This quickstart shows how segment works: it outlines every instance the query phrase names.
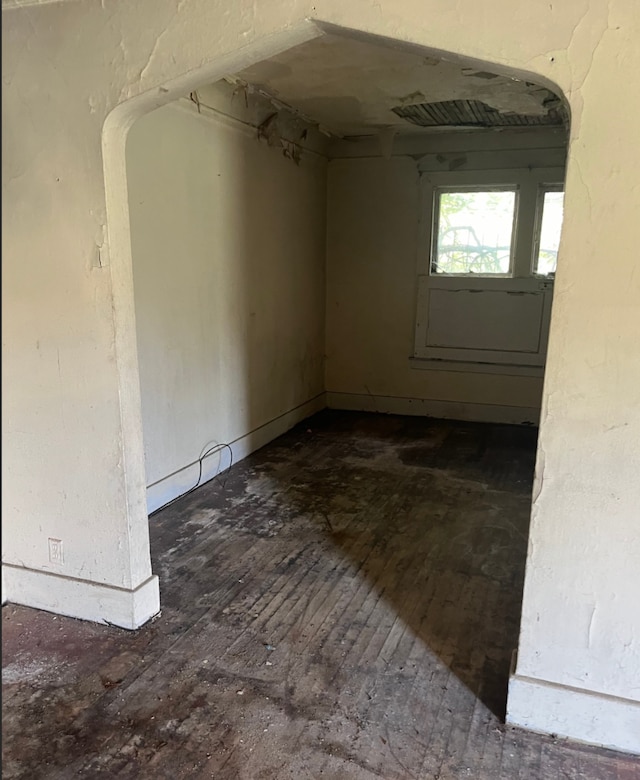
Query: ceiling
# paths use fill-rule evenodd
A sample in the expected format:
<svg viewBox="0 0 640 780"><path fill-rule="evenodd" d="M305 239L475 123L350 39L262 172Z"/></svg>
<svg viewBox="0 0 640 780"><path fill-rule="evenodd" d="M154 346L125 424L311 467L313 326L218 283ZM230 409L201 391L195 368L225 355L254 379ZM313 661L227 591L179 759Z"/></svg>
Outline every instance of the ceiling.
<svg viewBox="0 0 640 780"><path fill-rule="evenodd" d="M231 80L244 82L286 104L334 135L343 137L375 134L387 128L400 132L414 132L435 127L486 127L540 124L562 125L566 117L560 99L547 89L533 83L492 73L489 67L480 69L398 48L336 35L327 34L253 65L234 75Z"/></svg>

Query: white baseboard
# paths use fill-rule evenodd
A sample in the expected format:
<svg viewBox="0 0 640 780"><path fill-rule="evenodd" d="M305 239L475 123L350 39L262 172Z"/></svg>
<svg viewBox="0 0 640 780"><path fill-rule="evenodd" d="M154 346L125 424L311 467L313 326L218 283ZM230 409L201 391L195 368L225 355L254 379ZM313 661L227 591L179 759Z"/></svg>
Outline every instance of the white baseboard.
<svg viewBox="0 0 640 780"><path fill-rule="evenodd" d="M7 602L31 607L75 618L114 625L131 630L138 628L160 611L159 583L157 576L152 576L136 588L132 590L67 577L3 563L2 574L4 589L3 598Z"/></svg>
<svg viewBox="0 0 640 780"><path fill-rule="evenodd" d="M326 404L331 409L374 412L390 414L423 416L464 421L538 425L540 410L536 408L447 401L438 400L335 392L328 391Z"/></svg>
<svg viewBox="0 0 640 780"><path fill-rule="evenodd" d="M558 735L587 743L632 753L640 753L640 702L615 697L512 674L510 678L506 720L511 725L518 726L538 732Z"/></svg>
<svg viewBox="0 0 640 780"><path fill-rule="evenodd" d="M279 416L250 432L228 443L232 454L232 462L235 464L274 439L281 435L306 418L326 408L325 392ZM147 490L147 510L150 514L188 491L198 482L199 468L198 463L187 466L149 486ZM204 484L229 467L231 453L225 447L203 461L200 485Z"/></svg>

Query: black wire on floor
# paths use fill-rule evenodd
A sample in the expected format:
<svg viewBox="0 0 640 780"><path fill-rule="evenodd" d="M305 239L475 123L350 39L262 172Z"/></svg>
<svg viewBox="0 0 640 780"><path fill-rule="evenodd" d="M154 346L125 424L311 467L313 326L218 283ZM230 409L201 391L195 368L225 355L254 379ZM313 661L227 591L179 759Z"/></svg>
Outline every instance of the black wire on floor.
<svg viewBox="0 0 640 780"><path fill-rule="evenodd" d="M217 479L221 474L229 471L233 464L233 452L231 446L226 443L220 443L206 450L199 458L197 462L199 467L199 473L197 481L193 486L183 493L156 509L148 515L149 518L196 490L201 484L203 469L203 461L209 456L226 448L228 450L230 459L228 467L222 471L220 471L208 480L207 482ZM222 486L224 487L226 483L226 479Z"/></svg>

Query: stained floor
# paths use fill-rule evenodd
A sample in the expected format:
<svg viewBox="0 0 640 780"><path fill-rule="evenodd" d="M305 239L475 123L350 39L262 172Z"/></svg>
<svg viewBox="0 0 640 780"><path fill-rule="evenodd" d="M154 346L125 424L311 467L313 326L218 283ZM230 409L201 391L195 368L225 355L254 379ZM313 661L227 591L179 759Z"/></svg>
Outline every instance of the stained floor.
<svg viewBox="0 0 640 780"><path fill-rule="evenodd" d="M325 779L524 780L640 778L639 759L505 726L503 722L510 657L517 642L536 433L534 429L326 411L309 420L201 488L150 518L154 569L161 579L162 614L135 633L8 605L3 608L3 778L158 778Z"/></svg>

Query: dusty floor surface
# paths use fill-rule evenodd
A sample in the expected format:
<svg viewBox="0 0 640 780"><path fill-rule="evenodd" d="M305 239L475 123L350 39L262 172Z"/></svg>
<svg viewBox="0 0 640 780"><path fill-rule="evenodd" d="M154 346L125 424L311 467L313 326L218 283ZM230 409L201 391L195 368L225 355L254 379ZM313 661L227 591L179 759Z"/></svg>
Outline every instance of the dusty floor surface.
<svg viewBox="0 0 640 780"><path fill-rule="evenodd" d="M3 608L3 778L298 778L540 780L640 778L640 759L503 726L510 654L517 641L536 432L532 429L358 414L325 412L306 422L217 479L150 518L154 569L161 581L162 615L135 633L8 605Z"/></svg>

